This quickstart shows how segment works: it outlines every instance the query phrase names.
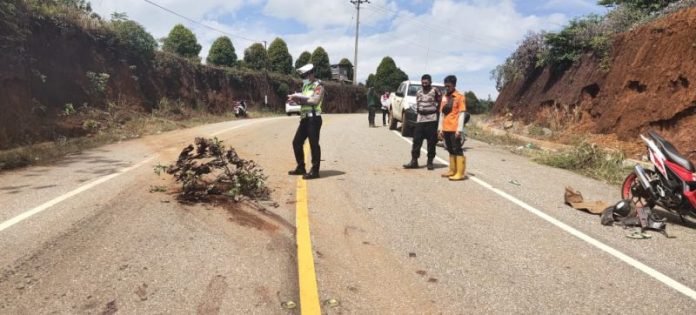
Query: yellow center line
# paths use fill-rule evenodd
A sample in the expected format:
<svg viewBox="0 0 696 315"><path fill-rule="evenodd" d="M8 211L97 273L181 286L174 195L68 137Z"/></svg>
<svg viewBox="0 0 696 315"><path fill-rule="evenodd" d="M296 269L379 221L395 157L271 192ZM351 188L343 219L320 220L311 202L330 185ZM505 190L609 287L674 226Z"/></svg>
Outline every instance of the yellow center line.
<svg viewBox="0 0 696 315"><path fill-rule="evenodd" d="M317 315L321 314L316 276L310 231L309 223L307 183L301 176L297 181L296 208L296 239L298 255L298 269L300 298L301 314L306 315ZM304 144L305 157L308 157L308 145Z"/></svg>

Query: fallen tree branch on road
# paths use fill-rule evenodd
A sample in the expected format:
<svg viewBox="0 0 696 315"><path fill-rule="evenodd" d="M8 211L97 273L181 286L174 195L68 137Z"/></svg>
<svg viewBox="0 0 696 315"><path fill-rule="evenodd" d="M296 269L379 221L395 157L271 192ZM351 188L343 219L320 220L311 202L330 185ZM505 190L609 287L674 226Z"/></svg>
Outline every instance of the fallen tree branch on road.
<svg viewBox="0 0 696 315"><path fill-rule="evenodd" d="M270 200L270 190L265 183L267 177L263 174L263 170L254 161L242 159L233 148L226 148L218 138L207 139L198 137L195 142L182 150L175 164L167 166L157 165L154 170L159 176L163 170L174 177L176 181L182 185L182 189L178 196L178 200L185 203L208 202L217 200L221 197L227 197L236 202L244 200Z"/></svg>

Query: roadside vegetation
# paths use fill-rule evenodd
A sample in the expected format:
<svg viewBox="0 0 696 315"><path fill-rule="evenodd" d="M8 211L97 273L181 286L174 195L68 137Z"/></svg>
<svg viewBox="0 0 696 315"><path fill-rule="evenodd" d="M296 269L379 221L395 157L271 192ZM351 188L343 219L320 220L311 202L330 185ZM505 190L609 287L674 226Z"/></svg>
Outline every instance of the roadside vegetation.
<svg viewBox="0 0 696 315"><path fill-rule="evenodd" d="M685 8L696 6L696 0L599 0L598 4L612 8L606 15L590 15L572 20L568 25L558 32L535 32L527 34L518 47L505 61L491 72L491 79L496 82L496 87L500 92L506 84L527 77L538 69L542 69L548 66L557 71L562 71L568 68L580 59L584 54L590 54L599 60L599 64L602 70L608 71L612 65L610 60L612 43L615 35L628 31L635 27Z"/></svg>
<svg viewBox="0 0 696 315"><path fill-rule="evenodd" d="M632 170L624 167L625 155L619 151L607 150L590 143L586 139L578 138L570 149L559 151L552 151L541 148L534 144L526 142L510 133L498 134L472 124L467 127L467 133L469 137L489 144L505 147L513 153L529 157L537 163L557 168L569 170L573 172L612 184L621 184L623 180Z"/></svg>
<svg viewBox="0 0 696 315"><path fill-rule="evenodd" d="M319 79L328 80L332 78L329 55L322 47L303 53L294 63L286 42L281 38L275 38L266 49L262 43L256 43L241 51L236 50L231 39L223 35L215 40L203 65L199 54L202 48L195 34L183 24L174 25L166 37L157 40L139 23L130 19L126 13L116 12L107 17L101 16L93 11L89 2L84 0L9 0L0 2L0 40L10 64L26 64L34 77L24 80L28 84L34 80L45 86L62 78L49 77L23 54L13 52L41 34L31 34L45 24L71 34L77 30L84 30L94 42L118 52L119 63L125 63L133 82L125 82L122 69L116 70L114 63L99 55L96 68L66 79L78 86L73 90L84 91L86 95L68 95L69 101L57 103L53 100L35 96L25 108L30 108L28 121L32 122L31 132L19 132L0 125L0 171L40 163L49 163L67 155L108 143L171 130L232 119L231 106L221 104L220 96L211 101L206 87L197 87L179 100L176 93L185 89L174 82L156 91L169 98L157 101L158 96L145 100L129 95L122 97L123 85L134 86L136 91L142 90L144 86L152 91L151 78L144 76L161 73L173 73L192 76L192 81L207 76L215 77L202 82L225 82L234 96L246 100L254 117L276 115L272 110L283 110L281 102L301 84L293 69L314 62ZM354 111L354 103L364 92L360 87L328 82L327 87L329 102L324 110L342 113ZM353 69L349 59L343 58L340 63ZM267 93L269 106L260 106ZM30 28L29 23L39 26Z"/></svg>
<svg viewBox="0 0 696 315"><path fill-rule="evenodd" d="M37 143L8 150L0 151L0 171L33 165L41 165L53 163L71 154L75 154L110 143L128 140L184 128L190 128L206 124L228 121L235 119L233 112L221 114L213 114L201 109L197 109L193 106L176 101L165 99L158 101L158 108L149 113L130 106L111 103L106 111L90 108L73 109L66 118L78 123L82 121L81 128L88 132L87 136L74 138L62 137L52 142ZM261 111L249 113L251 118L256 118L280 115L273 112Z"/></svg>
<svg viewBox="0 0 696 315"><path fill-rule="evenodd" d="M560 152L537 151L533 157L536 162L553 167L569 170L592 178L602 180L611 184L621 184L631 170L624 167L624 163L625 157L623 153L619 152L602 149L595 144L591 144L583 140L574 145L572 149Z"/></svg>

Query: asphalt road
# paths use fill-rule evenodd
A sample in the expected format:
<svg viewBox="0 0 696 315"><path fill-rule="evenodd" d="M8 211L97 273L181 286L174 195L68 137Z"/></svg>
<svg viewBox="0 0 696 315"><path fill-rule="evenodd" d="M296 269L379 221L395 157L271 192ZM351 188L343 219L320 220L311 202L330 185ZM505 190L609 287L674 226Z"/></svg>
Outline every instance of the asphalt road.
<svg viewBox="0 0 696 315"><path fill-rule="evenodd" d="M410 143L385 128L368 129L365 115L325 115L322 133L322 179L307 182L309 220L319 299L324 314L609 313L694 313L696 301L691 293L696 286L696 230L673 221L668 227L672 240L656 233L648 240L628 239L624 228L600 226L599 217L573 210L563 204L564 187L571 184L589 199L617 202L620 189L562 170L542 166L500 148L471 140L467 141L469 181L452 183L439 177L445 165L434 171L401 169L409 157ZM111 145L70 157L56 165L29 168L0 174L0 314L300 314L299 309L289 310L280 306L285 301L300 303L295 240L296 178L285 175L294 166L290 142L298 122L296 117L226 122ZM153 174L154 164L173 162L179 150L198 136L214 136L235 147L242 157L254 159L265 168L277 207L268 206L266 214L245 205L236 210L178 204L170 193L150 193L150 185L174 186L170 179ZM446 160L447 154L439 147L438 155ZM339 305L324 303L332 298Z"/></svg>

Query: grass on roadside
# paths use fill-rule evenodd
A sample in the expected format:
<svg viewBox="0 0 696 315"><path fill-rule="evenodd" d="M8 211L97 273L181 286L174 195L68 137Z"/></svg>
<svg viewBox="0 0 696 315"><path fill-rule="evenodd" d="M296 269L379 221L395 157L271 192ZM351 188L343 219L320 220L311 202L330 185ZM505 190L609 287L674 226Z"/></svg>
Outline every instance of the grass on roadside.
<svg viewBox="0 0 696 315"><path fill-rule="evenodd" d="M490 131L485 130L473 124L466 126L467 132L467 136L474 139L487 143L494 145L509 146L522 146L526 144L526 143L518 139L513 137L506 133L505 135L497 135Z"/></svg>
<svg viewBox="0 0 696 315"><path fill-rule="evenodd" d="M567 151L557 153L541 152L534 158L536 162L558 168L570 170L583 175L596 179L603 180L611 184L620 184L631 170L624 168L623 163L625 158L624 153L607 150L600 148L596 145L583 141Z"/></svg>
<svg viewBox="0 0 696 315"><path fill-rule="evenodd" d="M83 127L96 130L88 136L75 138L61 138L56 141L33 144L4 151L0 151L0 171L35 165L43 165L58 161L68 155L77 153L107 144L178 129L189 128L205 124L221 122L236 119L232 113L217 115L202 111L193 111L189 110L183 115L173 115L168 107L166 110L155 110L152 114L128 110L109 113L107 119L93 119L94 117L88 115ZM251 118L279 116L281 114L268 111L250 113Z"/></svg>
<svg viewBox="0 0 696 315"><path fill-rule="evenodd" d="M623 162L625 158L623 153L614 151L606 150L580 139L572 149L559 152L554 152L539 150L532 146L508 134L502 135L497 135L476 126L467 126L468 134L471 138L494 145L509 146L517 147L524 146L525 150L510 150L514 153L531 157L534 161L541 164L572 171L582 175L607 182L611 184L620 184L631 170L623 167Z"/></svg>

